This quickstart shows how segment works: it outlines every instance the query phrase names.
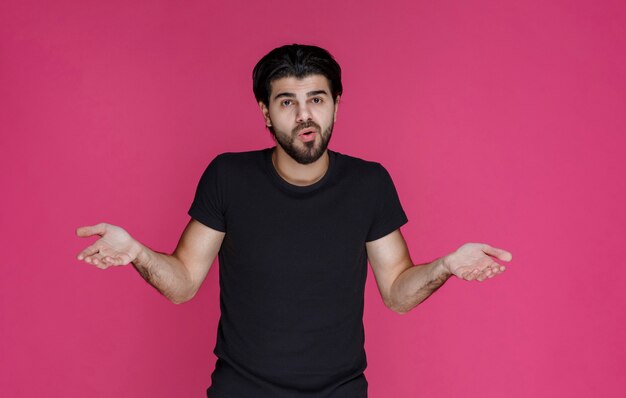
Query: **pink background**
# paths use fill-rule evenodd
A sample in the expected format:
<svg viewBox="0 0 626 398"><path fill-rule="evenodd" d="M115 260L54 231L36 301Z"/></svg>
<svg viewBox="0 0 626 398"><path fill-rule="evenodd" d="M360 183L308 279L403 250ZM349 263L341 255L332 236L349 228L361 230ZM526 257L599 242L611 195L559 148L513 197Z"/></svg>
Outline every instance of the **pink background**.
<svg viewBox="0 0 626 398"><path fill-rule="evenodd" d="M172 252L185 223L196 184L207 163L218 153L273 146L253 97L250 74L255 63L273 47L294 42L317 44L330 50L343 67L345 92L330 148L384 164L393 177L410 221L403 229L415 263L429 262L471 240L510 249L515 258L504 275L482 283L451 280L420 307L401 317L383 306L371 273L368 278L365 321L370 397L622 397L626 393L625 370L626 273L624 269L626 108L626 7L622 1L319 1L315 2L99 1L4 1L0 4L0 181L1 185L0 236L3 250L0 281L0 395L7 397L146 397L203 397L214 365L213 349L219 312L217 264L194 300L176 307L147 285L131 266L103 271L75 260L75 255L92 240L75 238L75 227L104 221L121 225L141 241L159 251Z"/></svg>

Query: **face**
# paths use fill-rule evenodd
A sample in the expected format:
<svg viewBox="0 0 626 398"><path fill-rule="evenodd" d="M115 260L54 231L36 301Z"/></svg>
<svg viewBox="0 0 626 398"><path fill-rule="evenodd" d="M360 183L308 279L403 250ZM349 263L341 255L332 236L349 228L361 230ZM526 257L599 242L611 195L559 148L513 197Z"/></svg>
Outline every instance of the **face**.
<svg viewBox="0 0 626 398"><path fill-rule="evenodd" d="M259 103L268 127L283 150L297 162L301 164L310 164L319 159L324 153L331 138L333 125L336 119L336 115L339 99L333 101L328 81L324 75L311 75L300 79L293 77L287 77L276 80L271 83L271 92L269 98L269 108L261 102Z"/></svg>

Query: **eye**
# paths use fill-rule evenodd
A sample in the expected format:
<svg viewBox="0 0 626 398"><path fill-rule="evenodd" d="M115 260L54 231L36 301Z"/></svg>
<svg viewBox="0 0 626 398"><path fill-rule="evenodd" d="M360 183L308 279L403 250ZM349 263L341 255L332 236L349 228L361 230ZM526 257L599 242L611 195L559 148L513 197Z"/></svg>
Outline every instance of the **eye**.
<svg viewBox="0 0 626 398"><path fill-rule="evenodd" d="M312 99L312 102L316 104L320 104L324 101L321 98L317 97L316 97Z"/></svg>
<svg viewBox="0 0 626 398"><path fill-rule="evenodd" d="M286 100L281 101L281 105L283 106L287 106L291 105L292 102L293 101L288 99Z"/></svg>

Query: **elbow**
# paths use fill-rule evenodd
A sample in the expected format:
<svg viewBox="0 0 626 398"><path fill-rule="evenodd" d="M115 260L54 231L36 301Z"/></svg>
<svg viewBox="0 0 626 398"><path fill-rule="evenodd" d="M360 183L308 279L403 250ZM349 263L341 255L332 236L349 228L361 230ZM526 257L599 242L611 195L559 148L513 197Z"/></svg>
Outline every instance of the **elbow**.
<svg viewBox="0 0 626 398"><path fill-rule="evenodd" d="M184 282L186 283L178 285L175 291L171 295L167 295L167 297L172 303L177 304L181 304L189 301L194 298L200 287L201 282L200 284L190 278Z"/></svg>
<svg viewBox="0 0 626 398"><path fill-rule="evenodd" d="M410 310L411 309L407 309L400 307L387 307L391 310L397 314L402 315L403 315L409 312Z"/></svg>
<svg viewBox="0 0 626 398"><path fill-rule="evenodd" d="M197 288L193 290L185 293L186 294L181 294L169 296L167 298L173 303L179 305L177 304L182 304L189 301L194 298L197 292Z"/></svg>
<svg viewBox="0 0 626 398"><path fill-rule="evenodd" d="M401 315L405 314L410 311L410 308L407 308L389 299L385 300L384 299L385 306L392 311L396 313Z"/></svg>
<svg viewBox="0 0 626 398"><path fill-rule="evenodd" d="M195 295L190 295L192 296L183 296L169 297L168 299L173 303L179 305L191 300L194 296Z"/></svg>
<svg viewBox="0 0 626 398"><path fill-rule="evenodd" d="M172 297L168 299L174 304L181 304L186 302L190 300L192 298L178 297Z"/></svg>
<svg viewBox="0 0 626 398"><path fill-rule="evenodd" d="M408 298L398 293L397 289L394 289L396 283L394 282L389 289L382 294L383 301L387 308L396 313L400 315L406 314L408 312L414 307Z"/></svg>
<svg viewBox="0 0 626 398"><path fill-rule="evenodd" d="M398 309L393 309L391 310L397 314L402 315L403 315L409 312L408 310Z"/></svg>

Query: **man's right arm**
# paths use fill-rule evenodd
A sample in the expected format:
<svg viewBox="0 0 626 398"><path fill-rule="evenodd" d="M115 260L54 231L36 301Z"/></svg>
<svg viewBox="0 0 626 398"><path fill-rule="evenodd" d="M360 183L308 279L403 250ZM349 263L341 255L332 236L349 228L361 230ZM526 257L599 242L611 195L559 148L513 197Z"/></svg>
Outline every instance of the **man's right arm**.
<svg viewBox="0 0 626 398"><path fill-rule="evenodd" d="M77 258L103 269L113 266L125 265L132 263L143 278L171 301L178 304L190 300L195 295L205 278L218 252L224 237L225 233L210 228L193 219L191 219L180 238L176 250L170 255L153 251L133 238L123 229L113 225L102 223L92 226L78 228L76 234L81 237L100 235L100 239L82 251Z"/></svg>

